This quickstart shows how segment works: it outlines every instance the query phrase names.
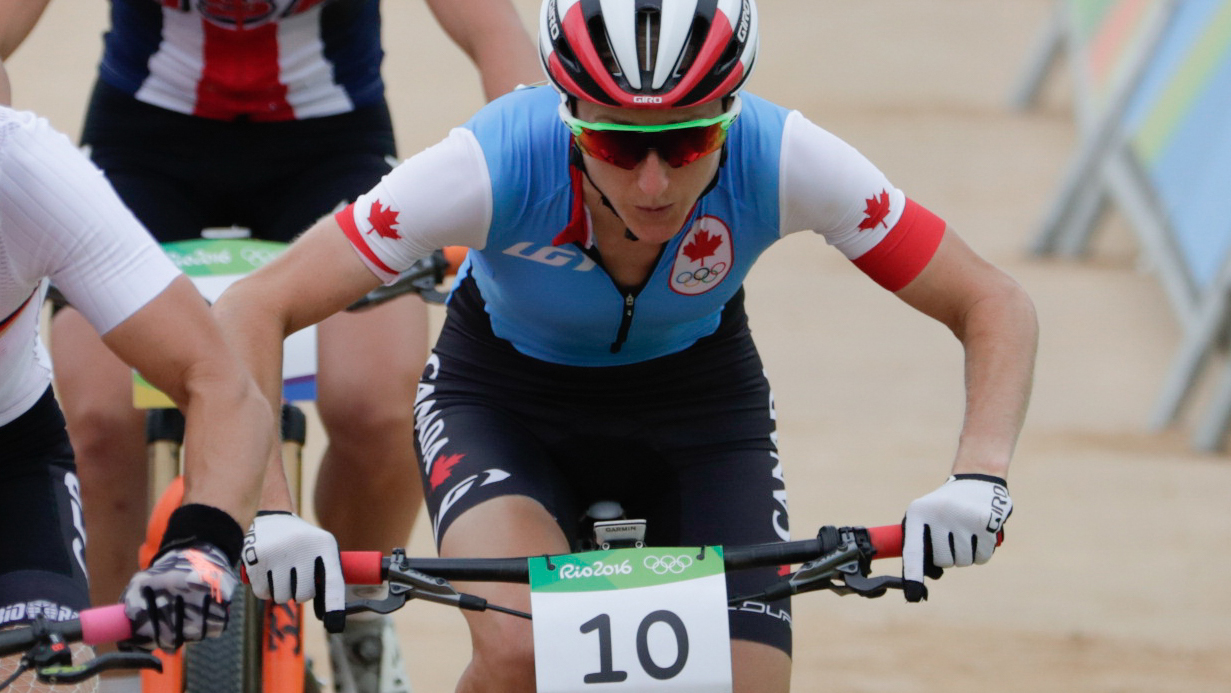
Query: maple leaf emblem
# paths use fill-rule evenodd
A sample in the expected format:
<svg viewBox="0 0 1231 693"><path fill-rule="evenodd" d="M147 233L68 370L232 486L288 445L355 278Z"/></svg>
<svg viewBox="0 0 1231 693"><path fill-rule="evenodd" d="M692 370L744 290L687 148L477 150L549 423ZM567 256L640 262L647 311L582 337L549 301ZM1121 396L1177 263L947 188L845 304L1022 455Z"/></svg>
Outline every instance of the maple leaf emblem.
<svg viewBox="0 0 1231 693"><path fill-rule="evenodd" d="M722 244L722 240L721 236L711 234L704 230L700 230L688 244L683 247L682 251L691 261L704 263L705 259L714 255L716 251Z"/></svg>
<svg viewBox="0 0 1231 693"><path fill-rule="evenodd" d="M465 455L462 453L452 455L447 455L441 454L435 461L432 466L429 481L433 492L450 477L452 468L458 464Z"/></svg>
<svg viewBox="0 0 1231 693"><path fill-rule="evenodd" d="M884 224L890 210L888 191L882 190L880 194L866 199L865 218L858 226L859 231L869 230L874 228L878 225Z"/></svg>
<svg viewBox="0 0 1231 693"><path fill-rule="evenodd" d="M378 199L371 206L368 220L375 232L382 237L396 240L402 238L394 227L398 224L398 212L389 207L383 207Z"/></svg>

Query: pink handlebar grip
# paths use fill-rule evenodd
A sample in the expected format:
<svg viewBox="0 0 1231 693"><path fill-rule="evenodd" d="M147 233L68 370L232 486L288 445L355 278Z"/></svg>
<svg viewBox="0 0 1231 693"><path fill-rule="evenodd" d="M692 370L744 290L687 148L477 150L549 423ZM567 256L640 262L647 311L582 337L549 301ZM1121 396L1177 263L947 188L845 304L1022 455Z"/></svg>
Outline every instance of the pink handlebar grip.
<svg viewBox="0 0 1231 693"><path fill-rule="evenodd" d="M132 635L132 625L125 613L123 604L116 604L88 609L80 612L79 616L82 632L82 641L90 645L94 645L117 642L129 639Z"/></svg>
<svg viewBox="0 0 1231 693"><path fill-rule="evenodd" d="M901 524L867 528L870 541L877 550L875 559L901 557L903 541L903 532Z"/></svg>
<svg viewBox="0 0 1231 693"><path fill-rule="evenodd" d="M379 584L383 581L382 568L383 553L377 551L344 551L340 553L341 564L345 582L349 585L374 585Z"/></svg>

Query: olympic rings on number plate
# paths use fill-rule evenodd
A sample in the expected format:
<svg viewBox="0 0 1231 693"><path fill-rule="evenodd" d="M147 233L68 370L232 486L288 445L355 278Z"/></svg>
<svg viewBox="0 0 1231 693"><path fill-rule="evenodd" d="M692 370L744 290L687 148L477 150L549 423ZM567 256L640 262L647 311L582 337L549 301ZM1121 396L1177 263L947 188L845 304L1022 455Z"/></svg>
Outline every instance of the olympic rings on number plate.
<svg viewBox="0 0 1231 693"><path fill-rule="evenodd" d="M659 575L663 575L669 572L675 574L679 574L691 567L693 560L690 556L685 555L681 556L655 556L651 555L644 558L643 563L646 568Z"/></svg>

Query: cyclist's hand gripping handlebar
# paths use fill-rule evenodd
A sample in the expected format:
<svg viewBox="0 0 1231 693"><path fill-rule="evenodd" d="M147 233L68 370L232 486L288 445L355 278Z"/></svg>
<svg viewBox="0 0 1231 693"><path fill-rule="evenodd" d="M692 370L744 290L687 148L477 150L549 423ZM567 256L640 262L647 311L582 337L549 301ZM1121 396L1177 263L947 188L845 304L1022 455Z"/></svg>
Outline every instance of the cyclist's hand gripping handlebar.
<svg viewBox="0 0 1231 693"><path fill-rule="evenodd" d="M903 573L906 600L913 602L927 599L924 577L938 579L945 568L987 563L1002 538L1003 526L1012 511L1012 502L1004 479L980 474L961 474L952 477L938 489L910 503L904 519Z"/></svg>
<svg viewBox="0 0 1231 693"><path fill-rule="evenodd" d="M343 631L345 616L345 587L337 543L332 534L303 520L292 513L262 511L254 520L245 538L242 555L245 571L253 592L258 598L283 603L294 601L301 603L313 602L315 613L323 622L328 632L337 633Z"/></svg>
<svg viewBox="0 0 1231 693"><path fill-rule="evenodd" d="M122 599L126 614L132 625L131 644L148 649L156 647L173 652L186 642L197 641L220 634L226 625L231 598L239 582L239 576L225 552L212 544L201 542L164 551L150 567L135 574L125 589Z"/></svg>

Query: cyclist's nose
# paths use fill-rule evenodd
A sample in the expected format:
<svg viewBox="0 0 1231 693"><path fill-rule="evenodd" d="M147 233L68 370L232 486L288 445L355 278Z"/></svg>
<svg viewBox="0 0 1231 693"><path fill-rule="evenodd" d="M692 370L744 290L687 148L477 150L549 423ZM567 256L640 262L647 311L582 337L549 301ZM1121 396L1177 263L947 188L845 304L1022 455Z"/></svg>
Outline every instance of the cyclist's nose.
<svg viewBox="0 0 1231 693"><path fill-rule="evenodd" d="M635 169L639 189L648 195L658 195L665 191L669 183L669 175L670 167L655 149L648 149L646 155Z"/></svg>

